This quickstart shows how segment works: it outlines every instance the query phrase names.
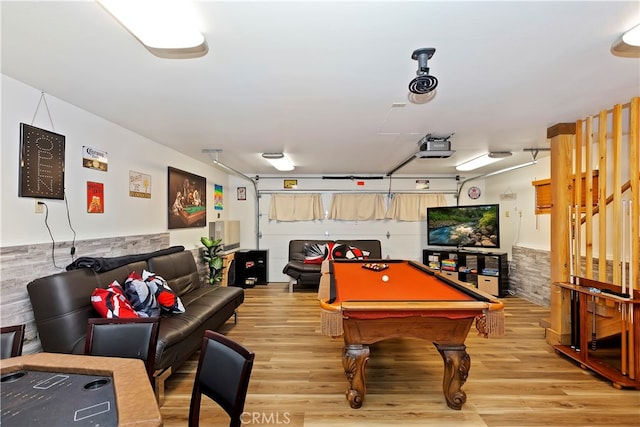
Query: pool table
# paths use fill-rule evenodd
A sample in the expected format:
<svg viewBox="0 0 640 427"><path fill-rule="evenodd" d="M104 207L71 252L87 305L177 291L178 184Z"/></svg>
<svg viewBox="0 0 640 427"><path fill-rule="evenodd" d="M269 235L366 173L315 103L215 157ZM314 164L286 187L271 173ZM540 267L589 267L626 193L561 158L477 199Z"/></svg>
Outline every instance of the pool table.
<svg viewBox="0 0 640 427"><path fill-rule="evenodd" d="M346 397L352 408L361 408L366 395L365 366L369 358L369 345L389 338L410 337L431 340L444 360L444 373L443 390L447 405L453 409L459 410L466 401L466 393L460 389L466 380L470 366L470 360L464 342L475 319L478 332L484 336L504 334L503 303L491 295L482 292L465 283L447 278L415 261L395 260L334 260L329 262L328 274L329 298L320 299L323 333L335 337L342 334L344 339L342 362L349 385Z"/></svg>
<svg viewBox="0 0 640 427"><path fill-rule="evenodd" d="M199 222L204 225L206 218L206 206L197 206L188 206L184 207L184 209L180 211L180 217L186 226L192 226Z"/></svg>

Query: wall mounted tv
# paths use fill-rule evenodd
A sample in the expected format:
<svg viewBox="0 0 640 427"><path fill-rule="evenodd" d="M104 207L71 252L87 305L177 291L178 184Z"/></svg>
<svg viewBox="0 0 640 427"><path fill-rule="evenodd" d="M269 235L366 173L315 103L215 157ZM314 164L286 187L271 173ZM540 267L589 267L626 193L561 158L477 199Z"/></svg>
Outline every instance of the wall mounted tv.
<svg viewBox="0 0 640 427"><path fill-rule="evenodd" d="M427 208L428 246L435 246L485 248L500 248L499 204L486 204L480 205Z"/></svg>

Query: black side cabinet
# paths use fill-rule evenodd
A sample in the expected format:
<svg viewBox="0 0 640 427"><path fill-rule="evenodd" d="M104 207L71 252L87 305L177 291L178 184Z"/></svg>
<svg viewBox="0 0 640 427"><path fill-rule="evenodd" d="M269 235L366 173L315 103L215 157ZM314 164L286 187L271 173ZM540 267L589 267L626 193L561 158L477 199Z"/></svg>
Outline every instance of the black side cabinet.
<svg viewBox="0 0 640 427"><path fill-rule="evenodd" d="M233 285L245 288L257 285L268 285L268 250L239 250L235 252L233 263L235 272L235 279Z"/></svg>

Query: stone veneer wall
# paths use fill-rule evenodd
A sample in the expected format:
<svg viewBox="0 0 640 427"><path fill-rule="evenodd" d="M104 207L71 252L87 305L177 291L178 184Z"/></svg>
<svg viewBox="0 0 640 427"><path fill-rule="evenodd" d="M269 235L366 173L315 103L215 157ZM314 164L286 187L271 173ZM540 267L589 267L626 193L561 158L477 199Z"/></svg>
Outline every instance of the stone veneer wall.
<svg viewBox="0 0 640 427"><path fill-rule="evenodd" d="M550 307L550 290L551 286L550 271L550 251L514 246L512 248L512 258L509 269L509 292L513 295L523 298L533 303L546 307ZM613 264L611 260L607 260L606 265L607 276L606 283L613 283ZM592 278L598 281L599 271L599 267L598 260L594 258ZM586 258L582 256L581 263L581 271L584 272L586 268Z"/></svg>
<svg viewBox="0 0 640 427"><path fill-rule="evenodd" d="M549 307L550 303L550 251L514 246L512 248L512 259L509 266L509 291L510 293L541 306Z"/></svg>
<svg viewBox="0 0 640 427"><path fill-rule="evenodd" d="M23 353L27 354L41 351L41 348L26 286L33 279L65 271L65 267L73 261L70 254L71 242L60 242L55 244L55 257L57 268L52 263L52 243L36 244L0 248L0 322L2 326L25 323L26 327ZM157 234L113 237L76 241L76 256L111 257L137 253L146 253L170 247L169 233L159 233ZM192 250L202 277L207 274L206 268L202 267L198 248Z"/></svg>

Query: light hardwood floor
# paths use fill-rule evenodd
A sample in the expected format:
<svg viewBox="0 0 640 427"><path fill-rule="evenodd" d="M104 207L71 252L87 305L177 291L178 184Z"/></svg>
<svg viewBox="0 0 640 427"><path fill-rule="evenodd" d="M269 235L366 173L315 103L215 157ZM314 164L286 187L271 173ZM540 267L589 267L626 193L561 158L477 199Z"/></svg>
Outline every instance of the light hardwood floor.
<svg viewBox="0 0 640 427"><path fill-rule="evenodd" d="M467 400L461 411L450 410L445 403L442 388L443 361L431 343L412 339L393 339L371 346L371 357L366 369L367 395L362 409L350 409L344 395L347 385L341 362L342 340L322 336L319 330L319 311L315 292L303 290L290 294L283 282L246 290L245 302L238 311L238 322L228 321L220 331L254 350L256 357L245 407L247 426L333 427L433 426L445 427L484 426L640 426L640 390L616 390L610 383L557 354L546 342L538 320L549 316L549 311L519 298L506 297L506 333L505 337L485 339L478 337L473 326L466 343L472 361L469 376L463 388L467 395ZM161 410L165 426L186 426L192 387L197 361L195 356L166 381L166 400ZM227 426L228 418L214 403L203 397L201 426Z"/></svg>

